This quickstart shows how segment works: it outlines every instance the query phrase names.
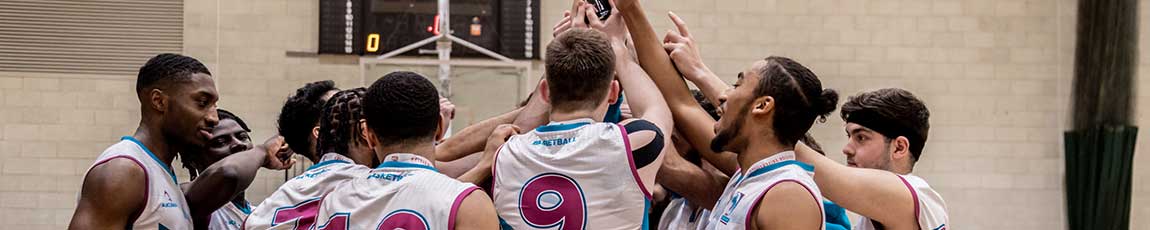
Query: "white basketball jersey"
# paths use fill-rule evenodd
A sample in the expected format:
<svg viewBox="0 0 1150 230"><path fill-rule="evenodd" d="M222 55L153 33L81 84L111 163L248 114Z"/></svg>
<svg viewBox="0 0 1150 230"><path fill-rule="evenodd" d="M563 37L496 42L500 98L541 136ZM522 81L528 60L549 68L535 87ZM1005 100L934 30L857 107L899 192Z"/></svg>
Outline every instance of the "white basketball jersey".
<svg viewBox="0 0 1150 230"><path fill-rule="evenodd" d="M146 204L130 228L135 229L192 229L193 225L189 213L187 203L181 189L176 182L176 176L169 166L163 163L139 141L129 136L125 136L117 143L107 148L97 159L96 163L89 167L89 171L94 167L116 158L130 159L144 169L146 177Z"/></svg>
<svg viewBox="0 0 1150 230"><path fill-rule="evenodd" d="M242 204L230 202L219 209L212 213L209 225L209 230L236 230L241 229L243 222L251 212L251 207L249 202L245 201Z"/></svg>
<svg viewBox="0 0 1150 230"><path fill-rule="evenodd" d="M811 167L795 160L794 152L787 151L775 154L752 165L745 173L741 170L735 173L725 189L723 194L713 209L707 225L700 229L749 229L753 212L761 200L763 195L774 186L783 182L796 182L806 188L819 207L820 221L824 223L819 229L825 229L825 216L823 214L823 198L811 175L806 168Z"/></svg>
<svg viewBox="0 0 1150 230"><path fill-rule="evenodd" d="M494 202L501 220L507 225L515 229L647 229L647 211L650 196L640 181L632 157L627 133L619 124L597 123L589 119L583 119L561 123L553 122L525 134L513 136L501 148L497 154L493 169L494 181Z"/></svg>
<svg viewBox="0 0 1150 230"><path fill-rule="evenodd" d="M709 217L710 210L690 203L685 197L676 197L672 198L661 217L658 229L665 230L691 230L696 229L700 226L705 226L706 219Z"/></svg>
<svg viewBox="0 0 1150 230"><path fill-rule="evenodd" d="M252 213L244 223L244 229L308 229L313 227L318 210L320 198L332 191L340 184L363 175L371 168L354 163L352 159L336 153L329 153L322 156L319 162L310 167L302 174L284 183L281 187L262 202Z"/></svg>
<svg viewBox="0 0 1150 230"><path fill-rule="evenodd" d="M919 177L908 174L906 175L898 175L903 182L911 192L912 196L915 200L916 218L920 229L927 230L945 230L949 228L948 216L945 202L942 197L929 186L926 181ZM871 219L862 216L855 226L855 230L871 230L878 229Z"/></svg>
<svg viewBox="0 0 1150 230"><path fill-rule="evenodd" d="M317 229L326 230L369 229L445 230L454 229L456 214L464 198L479 187L472 184L460 182L438 172L427 159L413 154L390 154L380 166L370 172L344 184L323 198L317 221ZM392 157L403 158L397 161Z"/></svg>

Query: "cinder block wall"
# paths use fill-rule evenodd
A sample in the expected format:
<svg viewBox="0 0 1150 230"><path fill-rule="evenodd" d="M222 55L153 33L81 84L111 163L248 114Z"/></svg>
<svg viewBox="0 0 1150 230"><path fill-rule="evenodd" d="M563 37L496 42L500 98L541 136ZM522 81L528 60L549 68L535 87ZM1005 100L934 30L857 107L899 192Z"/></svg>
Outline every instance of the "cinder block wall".
<svg viewBox="0 0 1150 230"><path fill-rule="evenodd" d="M838 89L844 97L869 89L903 87L923 98L933 113L931 134L924 156L914 172L930 181L949 202L952 225L968 229L1065 229L1061 133L1066 127L1072 71L1076 0L682 0L674 1L643 1L659 33L672 28L664 13L674 11L688 21L703 50L704 60L722 77L732 83L736 73L755 61L770 55L790 56L813 69L827 87ZM14 229L64 229L72 213L83 173L104 147L131 133L139 120L138 103L132 90L135 76L102 76L0 72L0 190L0 220ZM285 97L304 83L324 79L334 79L341 88L364 86L356 59L336 56L288 57L284 51L315 51L318 4L314 1L254 0L250 1L185 1L184 53L199 58L212 69L222 96L220 106L238 113L251 125L258 140L275 133L275 118ZM455 122L457 128L510 108L513 98L501 95L499 100L476 100L486 88L515 86L512 82L471 77L458 82L456 101L464 118ZM1132 229L1150 229L1150 166L1146 148L1140 148L1135 170L1135 191ZM843 159L837 150L846 142L837 113L812 131L834 158ZM265 171L249 190L248 199L260 202L282 182L283 173ZM541 32L544 44L550 40L550 29L570 2L549 0L542 3ZM1149 79L1150 60L1143 58L1140 79ZM1147 25L1142 25L1141 43L1150 43ZM1150 144L1150 133L1141 132L1140 145ZM1139 100L1141 115L1150 107L1149 100ZM1139 91L1150 89L1150 83L1139 81ZM176 171L186 181L184 170L177 164Z"/></svg>

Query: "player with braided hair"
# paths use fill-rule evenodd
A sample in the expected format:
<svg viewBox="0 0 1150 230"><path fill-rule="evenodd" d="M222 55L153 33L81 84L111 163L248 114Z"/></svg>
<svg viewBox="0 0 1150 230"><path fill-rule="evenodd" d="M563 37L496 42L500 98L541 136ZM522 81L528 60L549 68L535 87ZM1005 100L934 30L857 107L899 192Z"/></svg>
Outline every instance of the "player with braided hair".
<svg viewBox="0 0 1150 230"><path fill-rule="evenodd" d="M337 186L351 179L364 175L376 164L375 155L364 138L360 122L363 118L364 105L362 101L366 91L363 87L337 92L326 101L317 120L318 124L316 149L310 151L323 154L315 159L316 163L300 175L287 181L266 199L248 218L244 224L245 229L307 229L314 226L321 198L334 191Z"/></svg>

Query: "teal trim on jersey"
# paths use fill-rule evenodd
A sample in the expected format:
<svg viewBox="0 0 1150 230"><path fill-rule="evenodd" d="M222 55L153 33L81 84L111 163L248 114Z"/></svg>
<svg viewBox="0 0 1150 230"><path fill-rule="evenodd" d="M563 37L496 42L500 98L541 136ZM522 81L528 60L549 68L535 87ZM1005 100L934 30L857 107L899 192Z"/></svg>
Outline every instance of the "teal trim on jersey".
<svg viewBox="0 0 1150 230"><path fill-rule="evenodd" d="M499 221L500 227L501 230L515 230L501 217L499 217Z"/></svg>
<svg viewBox="0 0 1150 230"><path fill-rule="evenodd" d="M168 230L170 229L162 224L158 224L158 229L161 230Z"/></svg>
<svg viewBox="0 0 1150 230"><path fill-rule="evenodd" d="M132 142L138 145L142 149L154 160L162 166L164 166L168 174L170 175L173 182L177 182L177 178L170 166L164 163L156 156L144 145L138 140L133 137L129 136L123 136L120 140L127 140Z"/></svg>
<svg viewBox="0 0 1150 230"><path fill-rule="evenodd" d="M851 224L849 218L846 213L844 208L828 200L824 200L823 203L824 208L824 212L825 224L828 230L835 229L840 229L844 230L851 229Z"/></svg>
<svg viewBox="0 0 1150 230"><path fill-rule="evenodd" d="M933 229L934 230L940 230L942 229L947 225L943 224Z"/></svg>
<svg viewBox="0 0 1150 230"><path fill-rule="evenodd" d="M320 162L311 166L304 171L310 171L317 168L328 165L332 164L343 163L351 163L343 160L329 160L327 161Z"/></svg>
<svg viewBox="0 0 1150 230"><path fill-rule="evenodd" d="M250 215L252 211L252 209L250 203L245 200L243 203L239 203L233 200L231 203L233 205L243 213L246 215Z"/></svg>
<svg viewBox="0 0 1150 230"><path fill-rule="evenodd" d="M411 163L395 161L387 161L380 164L377 169L389 167L394 168L421 168L430 170L438 172L439 171L435 168L427 165Z"/></svg>
<svg viewBox="0 0 1150 230"><path fill-rule="evenodd" d="M651 202L650 200L645 198L644 201L644 210L642 226L641 230L649 230L650 226L649 220L650 212L647 210L651 210Z"/></svg>
<svg viewBox="0 0 1150 230"><path fill-rule="evenodd" d="M580 122L578 123L549 125L543 126L536 128L536 132L547 132L562 131L569 130L581 127L590 124L589 122Z"/></svg>
<svg viewBox="0 0 1150 230"><path fill-rule="evenodd" d="M807 171L814 171L813 166L800 162L793 160L787 160L767 166L749 173L746 177L752 177L760 175L785 166L792 165L796 165Z"/></svg>

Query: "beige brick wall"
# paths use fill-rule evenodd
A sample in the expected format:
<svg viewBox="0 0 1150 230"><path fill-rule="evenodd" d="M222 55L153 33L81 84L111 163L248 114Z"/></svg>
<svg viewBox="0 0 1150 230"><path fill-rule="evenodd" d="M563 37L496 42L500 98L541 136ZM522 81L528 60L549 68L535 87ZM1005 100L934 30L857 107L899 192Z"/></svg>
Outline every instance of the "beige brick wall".
<svg viewBox="0 0 1150 230"><path fill-rule="evenodd" d="M706 62L727 81L752 62L769 55L790 56L812 68L828 86L846 96L868 89L903 86L923 98L934 115L932 133L924 156L915 173L929 180L949 202L952 225L965 229L1065 229L1061 132L1065 129L1071 80L1076 0L681 0L677 1L644 1L659 32L671 28L664 12L672 9L688 21L701 44ZM98 153L122 135L130 134L140 116L132 89L134 76L0 73L0 220L13 229L62 229L70 218L82 174ZM215 75L222 98L220 105L244 117L255 131L254 136L261 139L274 133L274 120L285 97L304 82L333 78L342 89L364 85L354 57L287 57L285 51L312 51L316 50L317 1L293 0L256 0L248 1L186 1L184 52L207 63ZM456 99L462 115L457 128L509 108L516 98L490 88L514 87L514 81L485 79L483 74L458 79ZM1138 149L1132 229L1150 229L1150 164L1145 147ZM836 114L811 132L831 150L843 146L842 122ZM257 203L282 182L281 172L263 172L247 196ZM542 31L544 44L550 40L550 29L569 2L548 0L543 3ZM369 70L368 80L392 69L420 69L382 66ZM1140 78L1150 79L1150 62L1143 58ZM1150 102L1140 95L1140 113L1145 114ZM1150 134L1143 130L1139 144L1150 144ZM1148 81L1139 81L1139 91L1150 89ZM1142 44L1150 43L1150 37L1143 33Z"/></svg>

